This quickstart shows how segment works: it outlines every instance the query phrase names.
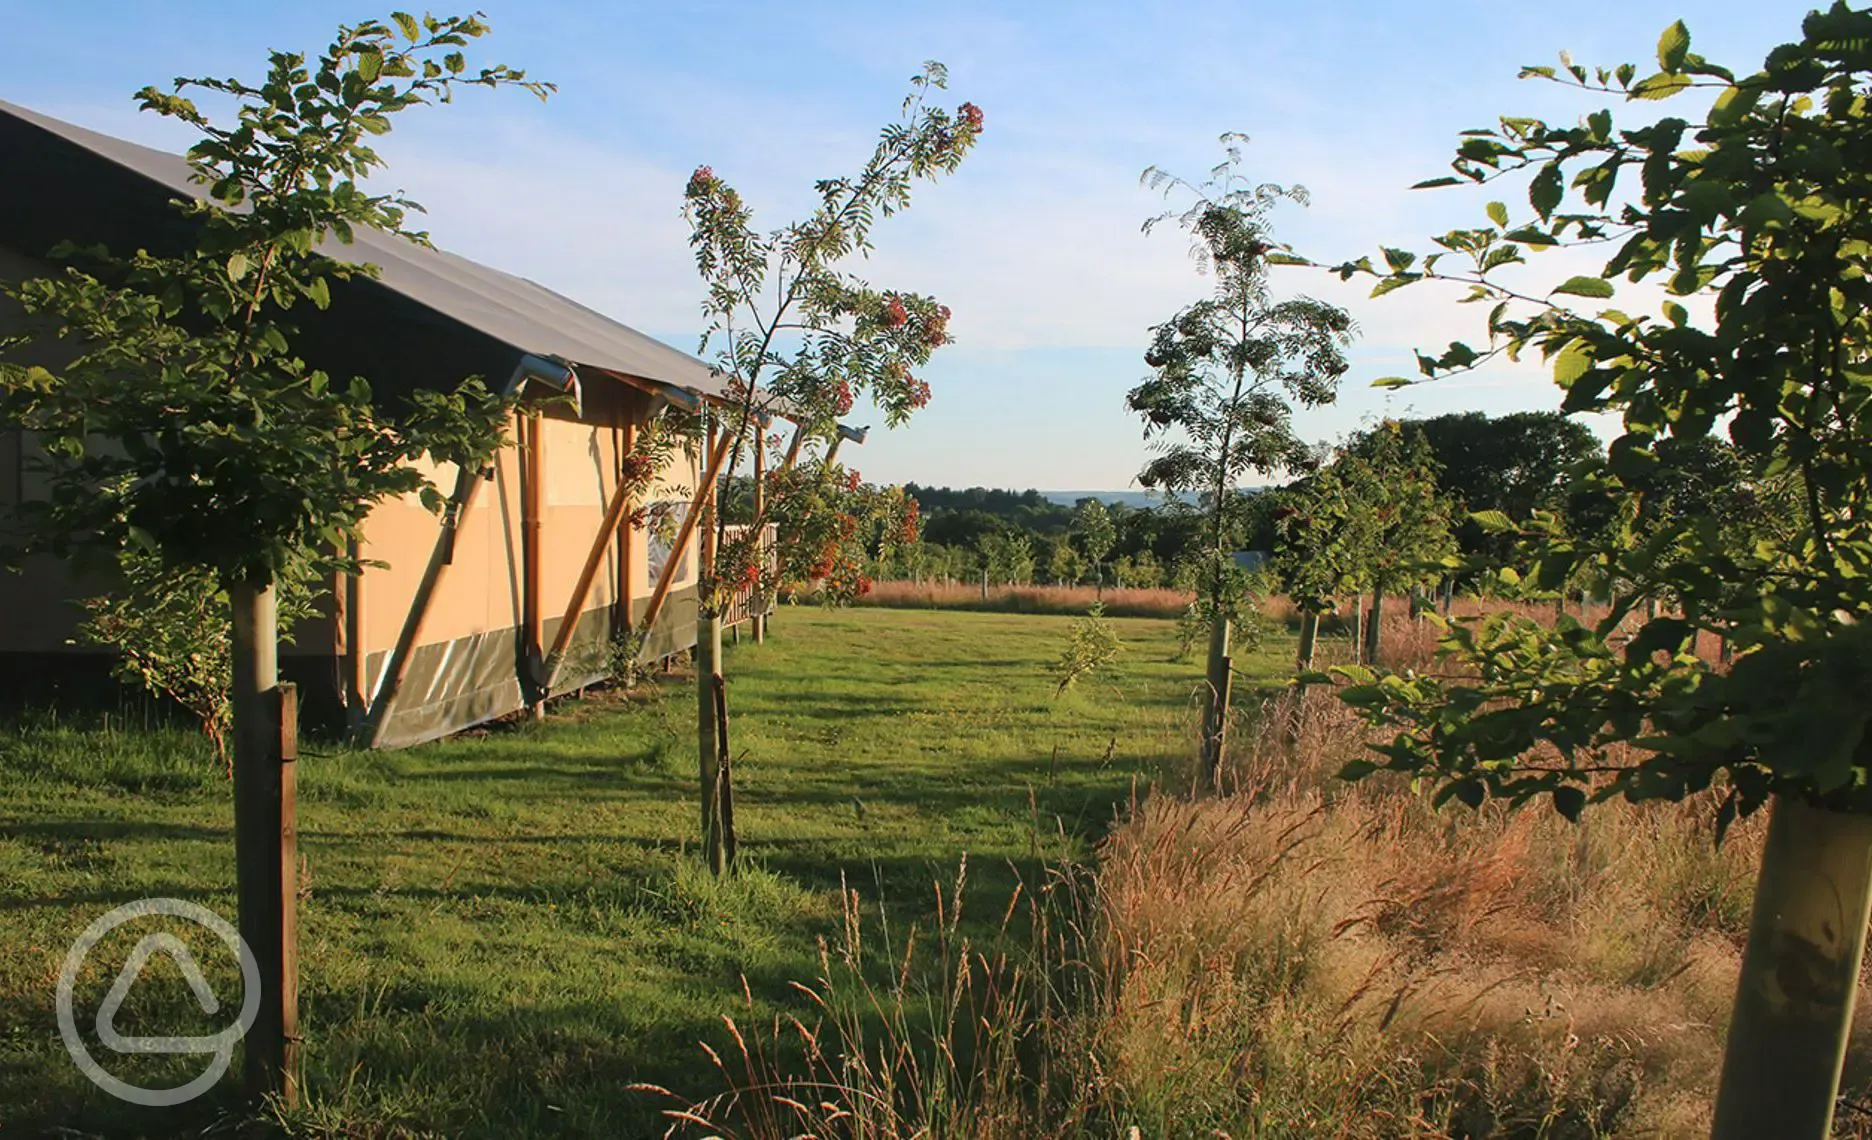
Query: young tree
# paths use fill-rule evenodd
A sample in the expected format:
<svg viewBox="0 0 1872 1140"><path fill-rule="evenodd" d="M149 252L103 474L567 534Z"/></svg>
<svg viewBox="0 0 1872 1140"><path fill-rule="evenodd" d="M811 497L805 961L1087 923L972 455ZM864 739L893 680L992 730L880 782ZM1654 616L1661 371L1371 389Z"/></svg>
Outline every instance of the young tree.
<svg viewBox="0 0 1872 1140"><path fill-rule="evenodd" d="M1428 258L1386 250L1387 271L1356 261L1340 271L1378 274L1377 292L1430 280L1456 280L1493 305L1483 348L1458 343L1419 364L1424 377L1444 375L1502 353L1540 352L1564 392L1563 411L1616 411L1624 430L1579 487L1613 506L1612 524L1582 538L1550 524L1530 527L1537 581L1556 586L1585 566L1619 586L1607 616L1591 628L1564 619L1553 629L1505 613L1450 629L1442 652L1458 668L1416 678L1355 674L1343 697L1395 735L1348 776L1384 767L1437 781L1439 801L1548 796L1567 817L1606 797L1674 800L1713 786L1722 797L1718 826L1768 804L1770 823L1716 1107L1715 1136L1828 1136L1872 904L1872 703L1872 454L1865 447L1872 377L1872 197L1865 89L1872 78L1872 13L1839 5L1807 16L1801 40L1774 49L1756 74L1737 75L1693 53L1681 22L1660 37L1657 70L1531 67L1523 73L1589 92L1648 102L1702 92L1708 106L1616 131L1609 109L1562 127L1519 117L1467 134L1447 182L1487 183L1526 172L1530 213L1517 223L1504 203L1489 204L1489 226L1445 234ZM1781 532L1767 526L1741 547L1709 516L1662 514L1636 525L1665 441L1703 438L1722 428L1746 484L1794 483L1798 513ZM1501 283L1497 270L1555 245L1608 250L1604 266L1539 293ZM1634 606L1665 592L1682 612L1649 620L1626 645L1607 644ZM1625 282L1660 284L1668 295L1653 316L1612 305ZM1713 668L1693 651L1701 630L1727 638L1737 651L1731 668Z"/></svg>
<svg viewBox="0 0 1872 1140"><path fill-rule="evenodd" d="M226 740L232 721L232 635L227 594L212 572L196 566L165 566L158 554L128 550L119 560L119 573L112 591L83 600L86 617L77 630L78 640L114 650L113 676L169 700L196 720L207 738L215 759L225 764L229 780L235 775ZM313 614L316 596L301 575L285 571L276 580L278 637L289 642L294 625Z"/></svg>
<svg viewBox="0 0 1872 1140"><path fill-rule="evenodd" d="M143 109L178 119L202 133L188 154L209 201L184 204L193 246L173 255L79 251L60 275L16 284L7 293L78 346L78 356L55 369L17 363L0 366L0 414L36 435L47 456L48 495L19 509L29 547L63 554L78 543L114 554L133 549L211 576L230 599L233 636L231 664L240 929L262 966L261 1014L245 1041L249 1089L292 1094L293 980L287 976L294 900L282 890L282 809L291 805L290 767L279 761L275 582L293 568L353 570L341 553L373 506L387 498L418 491L438 510L443 498L413 463L424 457L473 472L500 443L509 405L475 380L450 393L418 392L402 408L377 403L365 378L329 378L295 353L290 310L302 300L323 309L335 283L375 272L334 256L359 228L372 227L424 242L406 223L415 204L399 194L371 194L361 184L385 164L370 144L401 111L450 97L460 85L521 86L544 98L550 88L502 65L470 71L461 50L489 30L477 17L415 18L401 15L343 28L317 58L273 51L263 80L180 79L171 93L147 87L137 95ZM233 106L233 122L217 122L185 95L204 91ZM17 359L33 359L31 344L16 344Z"/></svg>
<svg viewBox="0 0 1872 1140"><path fill-rule="evenodd" d="M717 426L729 438L725 475L731 479L748 453L749 433L771 414L783 411L798 423L803 440L818 440L825 448L819 463L793 471L777 470L745 540L729 543L722 518L713 519L715 558L705 559L698 587L698 740L705 856L716 873L729 867L731 841L721 812L721 741L726 719L720 672L720 615L738 585L761 572L756 538L767 521L839 516L841 487L856 493L857 481L841 475L832 462L839 421L862 396L881 410L889 426L898 426L929 401L929 386L914 375L949 338L949 310L927 295L874 288L841 266L871 253L874 223L907 207L914 185L955 171L983 130L983 112L968 102L950 112L932 105L927 97L946 84L946 69L932 61L915 77L898 119L883 128L871 157L857 174L818 181L819 205L808 218L767 233L756 229L746 200L707 165L695 170L686 188L683 212L691 227L691 245L707 291L702 308L708 323L699 351L716 347L716 365L730 380L731 409L718 414ZM830 577L834 594L861 584L857 572ZM782 525L781 545L798 545L797 533Z"/></svg>
<svg viewBox="0 0 1872 1140"><path fill-rule="evenodd" d="M1116 530L1109 512L1102 501L1095 498L1087 498L1078 504L1073 518L1072 531L1079 539L1088 565L1095 579L1095 595L1102 597L1103 565L1116 540Z"/></svg>
<svg viewBox="0 0 1872 1140"><path fill-rule="evenodd" d="M1278 540L1271 571L1302 616L1296 666L1303 672L1313 667L1321 616L1334 610L1340 598L1361 590L1375 544L1375 517L1362 500L1345 464L1337 461L1320 466L1315 472L1282 491L1283 501L1274 511Z"/></svg>
<svg viewBox="0 0 1872 1140"><path fill-rule="evenodd" d="M1081 558L1072 545L1068 535L1062 534L1049 537L1044 540L1046 547L1046 567L1049 580L1056 585L1076 585L1082 577Z"/></svg>
<svg viewBox="0 0 1872 1140"><path fill-rule="evenodd" d="M1245 477L1304 467L1313 457L1291 428L1293 407L1330 403L1348 366L1344 351L1353 334L1353 321L1343 309L1306 297L1275 299L1268 284L1269 255L1281 252L1269 228L1272 209L1282 201L1306 202L1304 190L1249 182L1239 174L1242 136L1223 136L1228 156L1202 185L1193 185L1152 168L1144 173L1148 184L1194 195L1189 207L1154 217L1145 228L1172 218L1192 236L1192 253L1214 282L1210 296L1186 307L1155 329L1145 361L1154 374L1129 392L1126 405L1144 419L1144 434L1158 453L1139 475L1140 484L1172 495L1199 493L1205 518L1200 543L1187 555L1198 561L1198 602L1211 630L1202 731L1201 775L1212 789L1219 775L1228 713L1230 618L1242 608L1243 581L1231 557L1251 515L1239 489Z"/></svg>
<svg viewBox="0 0 1872 1140"><path fill-rule="evenodd" d="M1599 440L1584 423L1552 411L1527 411L1492 417L1476 410L1400 422L1406 435L1425 440L1437 466L1437 487L1463 512L1500 511L1512 519L1528 519L1536 509L1564 511L1573 467L1603 454ZM1507 564L1512 544L1505 536L1491 536L1465 518L1457 524L1457 537L1467 555L1485 556L1492 569Z"/></svg>
<svg viewBox="0 0 1872 1140"><path fill-rule="evenodd" d="M1411 436L1395 421L1387 421L1354 440L1339 461L1350 498L1365 522L1361 528L1366 560L1359 584L1370 591L1372 600L1363 628L1362 661L1376 665L1380 655L1384 599L1400 591L1438 581L1454 559L1457 547L1449 526L1450 507L1438 488L1435 462L1424 438Z"/></svg>

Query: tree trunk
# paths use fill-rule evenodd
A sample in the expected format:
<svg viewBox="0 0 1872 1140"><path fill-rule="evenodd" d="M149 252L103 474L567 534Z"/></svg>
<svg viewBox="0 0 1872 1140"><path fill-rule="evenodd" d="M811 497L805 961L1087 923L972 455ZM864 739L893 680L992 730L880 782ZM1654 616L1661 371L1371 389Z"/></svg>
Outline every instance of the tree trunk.
<svg viewBox="0 0 1872 1140"><path fill-rule="evenodd" d="M720 780L721 754L715 691L721 663L721 625L719 615L702 611L698 616L695 655L696 668L698 767L701 801L701 823L704 857L712 873L718 876L726 871L726 836L723 820Z"/></svg>
<svg viewBox="0 0 1872 1140"><path fill-rule="evenodd" d="M1225 752L1232 669L1229 653L1230 622L1217 613L1212 619L1205 686L1203 692L1202 748L1201 752L1202 776L1207 790L1218 793L1221 789L1221 770Z"/></svg>
<svg viewBox="0 0 1872 1140"><path fill-rule="evenodd" d="M1712 1140L1735 1140L1771 1136L1787 1140L1825 1140L1829 1135L1851 1023L1872 898L1872 816L1818 809L1795 796L1774 797L1715 1110Z"/></svg>
<svg viewBox="0 0 1872 1140"><path fill-rule="evenodd" d="M724 871L732 871L735 862L737 843L735 821L732 762L725 680L718 672L712 679L713 698L716 726L717 752L719 758L717 792L719 830L721 834L721 862Z"/></svg>
<svg viewBox="0 0 1872 1140"><path fill-rule="evenodd" d="M258 969L261 989L257 1017L244 1038L244 1088L251 1097L278 1094L289 1106L298 1102L296 923L297 880L295 767L281 717L297 702L283 701L277 679L278 628L275 590L270 582L241 582L229 588L232 617L232 711L238 930Z"/></svg>
<svg viewBox="0 0 1872 1140"><path fill-rule="evenodd" d="M1302 611L1296 667L1298 672L1305 672L1312 669L1314 661L1321 615L1318 611ZM1291 744L1297 743L1303 731L1309 700L1309 686L1301 685L1296 688L1292 711L1286 725L1287 742Z"/></svg>
<svg viewBox="0 0 1872 1140"><path fill-rule="evenodd" d="M1445 581L1443 591L1443 602L1442 611L1443 617L1447 620L1451 617L1455 590L1454 579L1452 578Z"/></svg>
<svg viewBox="0 0 1872 1140"><path fill-rule="evenodd" d="M984 569L981 575L981 599L983 603L987 603L989 599L988 571Z"/></svg>
<svg viewBox="0 0 1872 1140"><path fill-rule="evenodd" d="M1382 638L1382 620L1385 595L1383 589L1375 589L1372 598L1364 631L1364 659L1366 664L1376 667L1379 663Z"/></svg>

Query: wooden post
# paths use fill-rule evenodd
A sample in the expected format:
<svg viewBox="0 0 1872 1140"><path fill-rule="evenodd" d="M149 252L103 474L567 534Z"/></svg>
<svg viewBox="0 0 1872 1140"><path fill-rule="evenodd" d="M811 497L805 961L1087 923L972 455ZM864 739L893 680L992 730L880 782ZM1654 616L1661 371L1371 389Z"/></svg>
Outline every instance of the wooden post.
<svg viewBox="0 0 1872 1140"><path fill-rule="evenodd" d="M1314 661L1320 618L1320 613L1309 610L1302 613L1297 660L1297 668L1302 671L1310 669Z"/></svg>
<svg viewBox="0 0 1872 1140"><path fill-rule="evenodd" d="M1386 592L1380 587L1375 587L1372 595L1369 616L1364 629L1364 644L1363 657L1366 664L1377 668L1380 661L1381 652L1383 608Z"/></svg>
<svg viewBox="0 0 1872 1140"><path fill-rule="evenodd" d="M522 409L516 413L521 417L522 463L521 481L523 638L522 652L524 663L523 689L532 720L543 719L545 710L543 678L542 613L542 484L544 472L541 423L538 413Z"/></svg>
<svg viewBox="0 0 1872 1140"><path fill-rule="evenodd" d="M1321 615L1317 610L1302 611L1300 632L1296 664L1298 673L1311 670L1314 663ZM1302 733L1306 716L1309 689L1303 685L1297 688L1292 713L1286 726L1286 737L1289 744L1297 743Z"/></svg>
<svg viewBox="0 0 1872 1140"><path fill-rule="evenodd" d="M1362 591L1355 595L1352 619L1353 647L1355 663L1365 664L1363 653L1365 644L1364 631L1365 599Z"/></svg>
<svg viewBox="0 0 1872 1140"><path fill-rule="evenodd" d="M698 772L700 788L701 822L704 858L712 874L719 876L726 870L725 838L721 824L720 774L721 760L714 691L721 660L720 620L716 615L698 611L695 653L697 707Z"/></svg>
<svg viewBox="0 0 1872 1140"><path fill-rule="evenodd" d="M722 659L721 618L714 576L716 515L716 471L712 465L696 499L702 531L698 570L699 596L695 651L696 669L698 762L704 855L712 875L722 876L728 869L720 783L721 755L716 705ZM712 456L726 450L731 434L719 431L712 415L707 426L708 453Z"/></svg>
<svg viewBox="0 0 1872 1140"><path fill-rule="evenodd" d="M766 632L766 617L762 603L766 592L774 588L774 584L766 580L765 571L766 553L763 541L765 530L764 515L766 507L765 471L766 463L766 440L764 428L756 424L754 458L753 516L752 521L755 557L762 568L762 581L753 600L759 611L752 616L753 639L756 644L764 643Z"/></svg>
<svg viewBox="0 0 1872 1140"><path fill-rule="evenodd" d="M1212 616L1205 685L1202 693L1203 707L1201 760L1204 785L1207 791L1219 792L1228 714L1228 702L1231 689L1230 624L1226 617L1218 613Z"/></svg>
<svg viewBox="0 0 1872 1140"><path fill-rule="evenodd" d="M368 678L368 647L366 641L364 613L365 597L362 567L357 572L344 575L344 591L342 596L344 652L344 693L347 727L354 734L362 729L368 717L370 688ZM362 558L361 544L355 538L348 541L346 555L354 563Z"/></svg>
<svg viewBox="0 0 1872 1140"><path fill-rule="evenodd" d="M245 581L231 586L232 636L235 834L239 932L258 966L261 991L257 1015L244 1040L244 1088L253 1098L277 1093L289 1106L297 1102L296 1047L297 1015L296 938L296 784L291 759L296 757L296 730L288 737L286 715L296 716L296 698L282 695L277 681L277 599L271 581Z"/></svg>
<svg viewBox="0 0 1872 1140"><path fill-rule="evenodd" d="M735 860L737 845L734 811L732 772L732 760L724 676L718 672L711 678L716 725L717 752L719 759L716 798L718 806L717 819L721 834L721 860L724 870L732 870Z"/></svg>
<svg viewBox="0 0 1872 1140"><path fill-rule="evenodd" d="M613 632L631 630L633 530L632 526L620 526L617 531L616 542L617 583L614 592L616 618L613 622ZM617 450L619 483L624 482L623 466L626 459L635 451L635 424L627 420L620 429Z"/></svg>
<svg viewBox="0 0 1872 1140"><path fill-rule="evenodd" d="M1872 900L1872 816L1818 809L1796 796L1776 795L1771 802L1770 819L1715 1107L1712 1140L1746 1140L1771 1136L1783 1140L1823 1140L1832 1134L1832 1119L1850 1031Z"/></svg>
<svg viewBox="0 0 1872 1140"><path fill-rule="evenodd" d="M279 859L280 863L281 1027L282 1054L281 1089L283 1102L291 1107L299 1104L302 1079L300 1039L298 1023L299 977L297 954L297 906L299 887L299 862L297 850L296 763L298 756L299 697L296 684L284 683L275 686L274 716L278 729L275 754L279 770L280 790Z"/></svg>

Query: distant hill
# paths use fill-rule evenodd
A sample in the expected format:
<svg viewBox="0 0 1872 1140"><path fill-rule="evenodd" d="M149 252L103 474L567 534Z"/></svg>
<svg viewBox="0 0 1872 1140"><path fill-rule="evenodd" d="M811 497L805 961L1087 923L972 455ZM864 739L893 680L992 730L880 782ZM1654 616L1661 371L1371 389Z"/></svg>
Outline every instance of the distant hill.
<svg viewBox="0 0 1872 1140"><path fill-rule="evenodd" d="M1038 492L1049 501L1071 508L1083 498L1096 498L1108 504L1121 504L1133 508L1155 507L1162 504L1162 496L1158 493L1139 490L1107 491L1081 490L1049 490ZM1196 502L1196 496L1186 494L1186 501Z"/></svg>

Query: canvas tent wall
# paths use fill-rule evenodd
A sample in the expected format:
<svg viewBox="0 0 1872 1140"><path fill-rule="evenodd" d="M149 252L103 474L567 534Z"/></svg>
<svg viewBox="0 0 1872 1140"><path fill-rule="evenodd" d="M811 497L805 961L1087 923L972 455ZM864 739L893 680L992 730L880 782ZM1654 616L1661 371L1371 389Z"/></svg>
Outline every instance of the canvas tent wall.
<svg viewBox="0 0 1872 1140"><path fill-rule="evenodd" d="M366 231L334 254L381 266L381 278L340 282L326 311L294 310L302 332L295 346L311 363L339 377L366 375L380 400L422 388L449 389L475 374L497 387L519 377L523 361L543 361L563 371L574 399L540 409L539 524L529 537L524 516L527 461L514 434L489 469L490 483L464 514L438 587L423 599L417 588L440 535L440 522L415 500L384 503L366 522L362 556L390 564L335 586L327 613L284 650L283 667L304 686L307 713L357 721L370 699L387 691L392 651L415 605L422 603L421 640L411 648L380 743L394 745L426 739L519 709L528 699L532 631L524 628L529 593L550 644L599 527L631 435L666 394L687 402L724 400L725 382L702 362L527 280L388 235ZM184 159L0 104L0 280L46 271L51 249L63 241L160 252L183 247L190 225L173 200L199 194ZM94 673L97 656L69 643L79 614L73 600L97 589L66 564L38 557L21 574L0 576L0 666L16 679ZM626 530L609 550L583 610L559 690L597 677L610 639L642 614L651 589L654 535ZM642 650L646 656L667 655L694 644L694 550L690 550ZM31 494L31 441L0 424L0 508ZM660 476L653 498L685 500L698 478L697 456L683 455ZM0 332L18 325L21 314L0 309ZM538 540L537 576L527 575L532 537ZM440 470L437 485L449 487L456 473ZM57 351L37 341L27 354Z"/></svg>

